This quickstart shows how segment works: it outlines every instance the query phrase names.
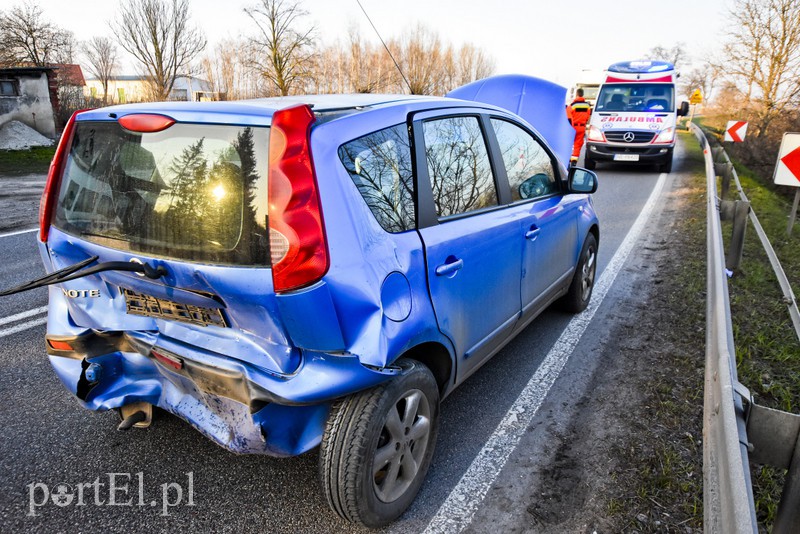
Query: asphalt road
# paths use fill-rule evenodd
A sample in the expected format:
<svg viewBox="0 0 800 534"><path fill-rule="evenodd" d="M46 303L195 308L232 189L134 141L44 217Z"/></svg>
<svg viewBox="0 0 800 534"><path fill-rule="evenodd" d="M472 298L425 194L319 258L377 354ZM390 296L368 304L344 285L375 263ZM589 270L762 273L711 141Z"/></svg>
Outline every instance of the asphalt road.
<svg viewBox="0 0 800 534"><path fill-rule="evenodd" d="M0 531L83 532L203 531L258 532L359 532L328 509L317 483L317 451L289 459L233 455L209 441L185 423L162 412L150 429L116 432L117 414L86 412L61 385L46 358L44 348L44 315L39 309L47 303L45 289L0 299ZM425 484L411 509L389 531L418 532L425 530L456 487L469 490L459 483L564 331L573 317L548 310L444 402L436 453ZM606 268L644 206L660 175L652 169L602 167L595 205L602 222L598 274ZM33 232L0 236L0 289L11 286L43 274ZM557 381L546 396L545 406L565 406L562 417L568 417L570 404L589 384L586 358L601 339L603 325L594 320L578 343L579 355L567 361L561 375L573 377L566 386ZM537 434L540 423L535 419L527 430L523 450L513 450L508 465L520 466L518 455L534 458L538 447L546 448L546 433ZM68 484L66 495L84 491L82 502L57 499L58 486ZM480 508L470 529L485 532L481 517L497 518ZM601 311L613 305L613 286L597 317L609 317ZM109 504L109 482L113 476L116 488L115 505ZM515 503L492 500L486 503L513 509ZM499 481L516 475L505 470Z"/></svg>

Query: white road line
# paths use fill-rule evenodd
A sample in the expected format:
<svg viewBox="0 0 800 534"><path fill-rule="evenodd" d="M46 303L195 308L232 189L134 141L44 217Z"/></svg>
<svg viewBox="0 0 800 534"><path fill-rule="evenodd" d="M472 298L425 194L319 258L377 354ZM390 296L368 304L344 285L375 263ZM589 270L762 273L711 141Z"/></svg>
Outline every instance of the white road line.
<svg viewBox="0 0 800 534"><path fill-rule="evenodd" d="M427 526L425 533L457 533L469 525L479 506L531 422L601 304L634 246L644 226L649 220L668 175L662 173L643 209L596 284L589 307L570 321L535 373L445 501Z"/></svg>
<svg viewBox="0 0 800 534"><path fill-rule="evenodd" d="M45 324L47 321L47 316L38 318L15 326L4 330L0 330L0 338L2 338L37 326Z"/></svg>
<svg viewBox="0 0 800 534"><path fill-rule="evenodd" d="M0 326L11 323L16 322L29 317L41 314L47 312L47 305L39 308L33 309L13 315L5 317L0 318Z"/></svg>
<svg viewBox="0 0 800 534"><path fill-rule="evenodd" d="M35 232L39 230L39 228L33 228L29 229L16 231L0 234L0 238L9 237L27 233Z"/></svg>

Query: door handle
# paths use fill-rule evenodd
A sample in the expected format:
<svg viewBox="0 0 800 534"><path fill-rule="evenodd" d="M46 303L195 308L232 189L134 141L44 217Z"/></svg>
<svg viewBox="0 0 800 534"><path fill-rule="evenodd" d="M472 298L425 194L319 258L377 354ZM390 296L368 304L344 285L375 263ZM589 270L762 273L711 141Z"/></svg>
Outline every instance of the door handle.
<svg viewBox="0 0 800 534"><path fill-rule="evenodd" d="M462 268L464 263L462 259L457 259L457 260L437 266L434 273L438 276L444 276L449 275L454 273Z"/></svg>
<svg viewBox="0 0 800 534"><path fill-rule="evenodd" d="M529 231L525 233L525 238L532 241L536 239L539 235L541 233L541 229L537 227L533 226Z"/></svg>

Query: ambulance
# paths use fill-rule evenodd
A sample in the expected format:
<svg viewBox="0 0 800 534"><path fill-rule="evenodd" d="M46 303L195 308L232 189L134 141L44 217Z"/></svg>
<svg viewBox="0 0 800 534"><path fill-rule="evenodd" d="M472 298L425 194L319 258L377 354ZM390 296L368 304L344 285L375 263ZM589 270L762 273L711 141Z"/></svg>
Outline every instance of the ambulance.
<svg viewBox="0 0 800 534"><path fill-rule="evenodd" d="M588 128L584 166L589 170L595 169L597 162L657 165L660 172L671 172L676 133L677 117L688 115L689 103L684 101L676 107L675 83L678 75L672 63L646 60L615 63L607 69L605 80L601 86Z"/></svg>

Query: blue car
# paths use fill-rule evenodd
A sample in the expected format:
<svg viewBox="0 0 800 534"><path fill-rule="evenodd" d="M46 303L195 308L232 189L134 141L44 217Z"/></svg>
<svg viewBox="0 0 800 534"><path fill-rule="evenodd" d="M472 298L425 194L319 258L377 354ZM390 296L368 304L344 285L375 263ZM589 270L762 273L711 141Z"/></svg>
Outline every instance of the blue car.
<svg viewBox="0 0 800 534"><path fill-rule="evenodd" d="M76 113L67 125L51 168L41 207L40 251L48 273L37 285L49 285L48 356L61 381L89 410L119 410L122 429L150 424L153 406L182 418L219 445L233 452L292 456L320 446L319 467L324 495L341 517L372 527L388 524L404 512L419 491L434 452L441 401L552 303L574 313L588 306L595 277L599 229L591 198L598 180L591 171L566 167L557 154L563 128L563 94L537 100L535 90L552 93L553 86L535 79L499 79L493 94L488 84L462 92L462 99L390 95L302 96L238 102L160 103L122 105Z"/></svg>

